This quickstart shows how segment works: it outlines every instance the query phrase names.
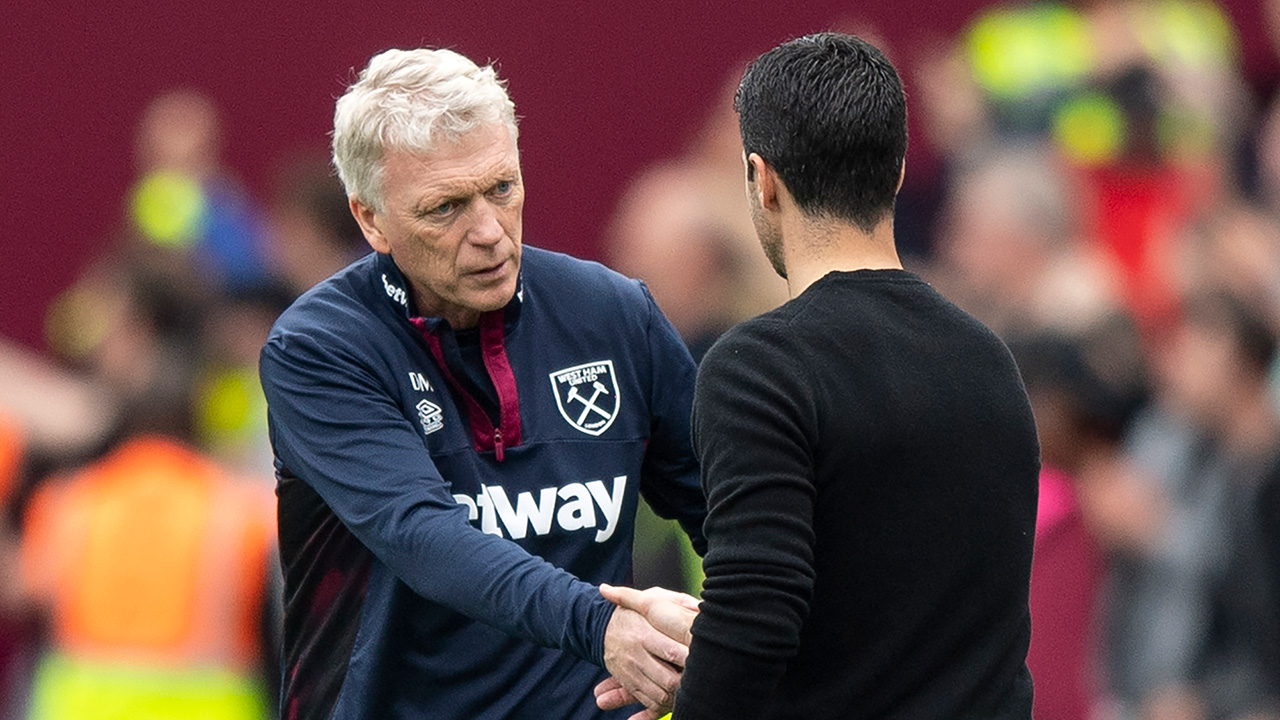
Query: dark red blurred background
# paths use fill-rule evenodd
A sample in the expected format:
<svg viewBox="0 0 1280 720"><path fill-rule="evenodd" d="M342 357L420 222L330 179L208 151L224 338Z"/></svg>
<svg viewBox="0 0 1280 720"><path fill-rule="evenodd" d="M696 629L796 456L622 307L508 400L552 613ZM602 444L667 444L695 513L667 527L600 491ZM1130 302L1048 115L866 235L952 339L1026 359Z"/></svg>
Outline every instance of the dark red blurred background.
<svg viewBox="0 0 1280 720"><path fill-rule="evenodd" d="M165 91L185 86L208 93L223 111L226 162L261 198L281 161L294 152L325 148L334 99L372 53L388 47L449 46L477 59L496 61L523 118L521 139L527 187L526 240L534 244L597 258L600 236L625 182L648 163L677 151L689 140L731 73L749 58L786 38L835 26L873 29L886 39L911 91L910 67L915 57L957 32L984 2L970 0L857 3L816 0L770 3L729 0L651 0L642 3L494 2L440 3L397 0L374 4L320 1L248 3L225 0L104 4L52 0L9 4L0 51L0 137L4 141L3 251L0 255L0 334L39 349L44 308L108 242L121 221L123 200L133 178L133 130L147 101ZM1271 92L1280 73L1266 37L1258 0L1225 1L1241 35L1246 77L1262 93ZM928 151L917 141L908 167L927 173Z"/></svg>

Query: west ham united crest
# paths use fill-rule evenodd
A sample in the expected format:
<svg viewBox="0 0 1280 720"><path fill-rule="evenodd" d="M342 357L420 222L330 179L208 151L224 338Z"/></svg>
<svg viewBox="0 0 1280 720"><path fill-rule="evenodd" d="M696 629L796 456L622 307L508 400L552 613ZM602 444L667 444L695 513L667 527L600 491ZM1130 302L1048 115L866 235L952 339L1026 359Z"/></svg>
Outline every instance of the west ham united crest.
<svg viewBox="0 0 1280 720"><path fill-rule="evenodd" d="M551 373L550 378L559 411L568 423L581 432L598 437L609 428L620 410L620 398L612 360L603 360L570 367Z"/></svg>

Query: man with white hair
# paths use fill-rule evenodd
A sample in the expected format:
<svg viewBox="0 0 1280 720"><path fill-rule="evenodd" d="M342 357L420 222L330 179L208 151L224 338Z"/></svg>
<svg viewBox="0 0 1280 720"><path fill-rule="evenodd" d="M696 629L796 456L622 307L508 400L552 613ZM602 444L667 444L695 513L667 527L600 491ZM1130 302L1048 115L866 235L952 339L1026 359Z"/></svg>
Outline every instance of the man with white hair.
<svg viewBox="0 0 1280 720"><path fill-rule="evenodd" d="M316 286L282 315L262 352L261 370L279 481L279 528L285 579L284 672L281 713L283 718L619 718L635 710L599 711L591 689L610 674L645 704L650 718L670 704L686 648L653 629L641 614L609 604L595 584L628 582L635 507L641 491L658 514L679 520L701 552L705 509L688 427L695 370L691 357L642 284L589 262L522 245L523 189L513 105L493 71L451 51L420 49L379 53L336 104L333 157L362 231L374 252ZM691 616L692 599L652 590L649 597L669 615Z"/></svg>

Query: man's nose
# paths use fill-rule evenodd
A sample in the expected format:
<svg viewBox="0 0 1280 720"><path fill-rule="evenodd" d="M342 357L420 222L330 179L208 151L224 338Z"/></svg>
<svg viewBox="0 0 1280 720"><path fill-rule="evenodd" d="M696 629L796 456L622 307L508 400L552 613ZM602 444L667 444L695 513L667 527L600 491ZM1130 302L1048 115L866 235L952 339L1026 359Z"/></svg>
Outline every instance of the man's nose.
<svg viewBox="0 0 1280 720"><path fill-rule="evenodd" d="M505 235L505 231L499 220L498 210L490 202L482 201L472 205L473 223L468 232L468 241L477 245L493 245L500 241Z"/></svg>

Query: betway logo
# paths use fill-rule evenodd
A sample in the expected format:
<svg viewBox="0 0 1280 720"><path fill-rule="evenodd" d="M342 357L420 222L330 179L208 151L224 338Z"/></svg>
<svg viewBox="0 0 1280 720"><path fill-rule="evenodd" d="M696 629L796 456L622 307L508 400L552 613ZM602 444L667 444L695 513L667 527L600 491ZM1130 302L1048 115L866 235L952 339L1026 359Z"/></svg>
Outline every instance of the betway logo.
<svg viewBox="0 0 1280 720"><path fill-rule="evenodd" d="M384 272L381 277L387 295L396 302L407 307L407 295L404 289L392 283Z"/></svg>
<svg viewBox="0 0 1280 720"><path fill-rule="evenodd" d="M480 492L474 497L458 494L452 495L458 503L468 507L470 521L480 520L480 529L486 533L503 536L503 529L511 539L525 538L531 526L535 535L548 535L551 531L553 522L566 532L599 527L601 522L596 510L603 516L604 527L596 532L594 541L601 543L609 539L616 529L625 494L626 476L618 476L612 479L612 490L607 490L604 482L597 480L584 483L572 483L559 488L544 488L538 491L536 499L533 492L522 492L516 495L514 504L503 487L495 485L482 485Z"/></svg>

